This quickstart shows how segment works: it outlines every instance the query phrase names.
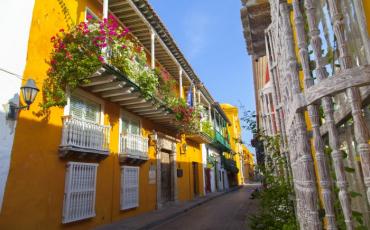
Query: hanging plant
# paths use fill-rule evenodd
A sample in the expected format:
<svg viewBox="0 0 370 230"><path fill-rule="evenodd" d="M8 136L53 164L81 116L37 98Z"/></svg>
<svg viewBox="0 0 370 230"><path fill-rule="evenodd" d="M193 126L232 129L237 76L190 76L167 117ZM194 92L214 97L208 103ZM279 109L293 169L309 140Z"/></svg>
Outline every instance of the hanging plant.
<svg viewBox="0 0 370 230"><path fill-rule="evenodd" d="M88 22L82 22L67 32L62 29L54 36L50 39L54 48L48 63L50 67L47 73L48 77L45 81L43 86L44 102L41 107L45 109L55 106L62 107L66 105L66 88L72 91L79 86L89 82L89 77L99 68L104 64L109 64L114 66L140 87L145 97L149 97L154 95L158 86L158 78L155 72L148 67L146 61L146 55L143 49L136 41L127 40L128 28L122 28L114 18L105 19L102 21L98 21L88 18Z"/></svg>

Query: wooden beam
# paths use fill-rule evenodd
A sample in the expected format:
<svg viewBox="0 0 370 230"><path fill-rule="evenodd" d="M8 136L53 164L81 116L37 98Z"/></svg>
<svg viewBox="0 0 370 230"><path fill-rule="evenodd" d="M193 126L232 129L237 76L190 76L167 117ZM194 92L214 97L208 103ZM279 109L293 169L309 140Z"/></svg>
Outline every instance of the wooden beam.
<svg viewBox="0 0 370 230"><path fill-rule="evenodd" d="M93 86L91 90L91 91L95 93L109 90L118 89L123 88L126 83L124 82L110 82L112 83L101 84L103 85Z"/></svg>
<svg viewBox="0 0 370 230"><path fill-rule="evenodd" d="M136 93L132 93L125 95L112 97L111 96L110 101L114 102L125 101L132 99L134 99L139 98L141 94L138 92L134 92Z"/></svg>
<svg viewBox="0 0 370 230"><path fill-rule="evenodd" d="M108 83L113 81L118 78L114 75L106 75L104 76L97 76L90 78L90 82L86 84L82 85L82 87L86 87L98 85Z"/></svg>
<svg viewBox="0 0 370 230"><path fill-rule="evenodd" d="M122 106L127 106L146 103L148 102L144 99L139 100L135 99L131 100L125 101L119 104Z"/></svg>
<svg viewBox="0 0 370 230"><path fill-rule="evenodd" d="M101 94L102 97L104 98L116 96L123 95L131 93L134 89L133 87L125 87L121 89L117 89L106 92Z"/></svg>

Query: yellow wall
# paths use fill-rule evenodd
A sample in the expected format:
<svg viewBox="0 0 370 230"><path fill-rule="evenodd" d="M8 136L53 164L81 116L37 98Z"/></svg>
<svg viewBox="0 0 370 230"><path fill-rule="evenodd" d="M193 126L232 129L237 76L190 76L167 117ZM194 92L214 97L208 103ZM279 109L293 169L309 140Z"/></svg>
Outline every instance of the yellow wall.
<svg viewBox="0 0 370 230"><path fill-rule="evenodd" d="M90 229L96 226L155 209L156 205L156 184L149 185L148 180L149 168L151 164L156 164L155 151L154 145L150 147L149 154L150 159L140 166L140 188L139 207L129 211L120 211L120 165L118 157L119 122L120 110L118 105L105 101L104 116L105 125L111 125L110 142L110 153L108 157L100 161L75 158L60 159L58 153L58 147L61 141L63 108L51 108L48 118L39 117L35 114L40 111L37 105L42 101L42 92L40 92L30 110L21 111L18 120L12 153L10 170L5 192L3 205L0 215L0 229ZM24 76L32 76L36 81L38 88L42 89L42 85L49 67L46 62L52 50L50 38L57 33L60 28L67 28L67 19L76 22L84 19L85 6L87 6L99 14L101 6L93 2L87 4L86 0L74 1L52 0L44 1L36 0L33 15L28 47L27 63L25 69ZM96 198L96 217L69 224L61 224L64 192L64 185L67 161L99 162L97 177ZM188 200L193 198L192 187L193 174L190 167L192 162L198 162L199 170L198 177L200 195L203 195L203 173L201 165L202 160L200 146L195 143L188 143L188 150L186 154L182 155L177 151L178 164L185 168L183 178L178 179L179 200ZM146 120L142 121L143 134L147 136L150 131L155 129L170 135L172 134ZM67 8L69 13L67 17L63 14L62 6Z"/></svg>
<svg viewBox="0 0 370 230"><path fill-rule="evenodd" d="M227 104L220 104L221 107L230 121L231 123L228 127L228 131L230 135L230 143L231 149L237 154L234 156L228 156L236 161L236 165L239 170L239 171L236 177L238 185L242 184L243 182L243 175L241 170L240 159L240 153L242 153L242 148L240 144L236 143L241 140L241 129L239 116L237 107Z"/></svg>

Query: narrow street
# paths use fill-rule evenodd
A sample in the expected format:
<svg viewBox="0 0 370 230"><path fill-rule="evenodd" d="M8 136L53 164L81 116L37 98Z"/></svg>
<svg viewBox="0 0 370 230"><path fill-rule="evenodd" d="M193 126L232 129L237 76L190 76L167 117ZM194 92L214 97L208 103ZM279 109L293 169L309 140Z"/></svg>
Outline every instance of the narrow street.
<svg viewBox="0 0 370 230"><path fill-rule="evenodd" d="M210 229L214 230L217 229L228 230L249 229L247 221L248 216L256 212L258 207L257 200L251 199L249 198L253 190L259 186L257 185L247 185L240 189L210 201L205 204L191 210L169 221L157 226L152 229L159 230L169 229L204 230Z"/></svg>

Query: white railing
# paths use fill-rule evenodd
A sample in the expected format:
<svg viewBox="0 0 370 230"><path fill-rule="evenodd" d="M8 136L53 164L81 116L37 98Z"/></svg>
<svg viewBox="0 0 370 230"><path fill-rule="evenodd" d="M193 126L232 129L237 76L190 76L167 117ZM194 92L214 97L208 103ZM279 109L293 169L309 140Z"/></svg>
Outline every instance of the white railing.
<svg viewBox="0 0 370 230"><path fill-rule="evenodd" d="M73 147L85 149L90 149L96 151L109 151L109 139L110 127L108 126L100 125L93 122L85 121L81 119L71 116L63 116L63 129L61 145L63 147Z"/></svg>
<svg viewBox="0 0 370 230"><path fill-rule="evenodd" d="M148 138L142 137L141 135L129 134L124 134L126 135L121 135L120 146L120 154L125 155L136 158L144 159L148 158Z"/></svg>

